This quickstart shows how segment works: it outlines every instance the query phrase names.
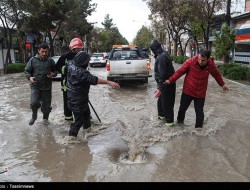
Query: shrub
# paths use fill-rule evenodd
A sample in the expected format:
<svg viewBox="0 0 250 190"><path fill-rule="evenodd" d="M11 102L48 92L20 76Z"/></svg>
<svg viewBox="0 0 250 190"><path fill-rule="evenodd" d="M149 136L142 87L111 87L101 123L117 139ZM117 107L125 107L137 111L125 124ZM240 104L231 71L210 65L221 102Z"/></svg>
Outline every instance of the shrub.
<svg viewBox="0 0 250 190"><path fill-rule="evenodd" d="M175 63L183 64L189 57L187 56L173 56L173 59Z"/></svg>
<svg viewBox="0 0 250 190"><path fill-rule="evenodd" d="M7 67L7 73L17 73L24 72L24 70L26 65L22 63L15 63L13 64L8 64Z"/></svg>
<svg viewBox="0 0 250 190"><path fill-rule="evenodd" d="M247 80L247 68L245 67L233 67L231 68L230 68L227 75L226 76L231 79L236 80Z"/></svg>
<svg viewBox="0 0 250 190"><path fill-rule="evenodd" d="M222 64L224 65L219 65L218 67L222 75L225 76L229 74L230 70L230 68L237 67L241 66L237 64Z"/></svg>
<svg viewBox="0 0 250 190"><path fill-rule="evenodd" d="M234 80L250 80L250 68L242 65L236 64L224 64L220 66L219 65L219 69L221 73L221 74L227 78Z"/></svg>

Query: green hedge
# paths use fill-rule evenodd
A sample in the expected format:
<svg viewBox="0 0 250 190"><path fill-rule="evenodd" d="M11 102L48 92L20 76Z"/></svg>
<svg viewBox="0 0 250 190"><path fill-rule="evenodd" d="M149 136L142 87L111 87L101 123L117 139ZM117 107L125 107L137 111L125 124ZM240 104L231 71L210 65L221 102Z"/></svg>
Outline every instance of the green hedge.
<svg viewBox="0 0 250 190"><path fill-rule="evenodd" d="M187 56L171 56L172 61L176 62L174 63L182 64L190 57Z"/></svg>
<svg viewBox="0 0 250 190"><path fill-rule="evenodd" d="M246 67L248 66L242 64L230 63L231 64L227 64L219 65L218 67L222 75L227 78L233 80L245 80L250 81L250 67ZM175 56L171 55L171 59L176 63L182 64L190 57L184 56Z"/></svg>
<svg viewBox="0 0 250 190"><path fill-rule="evenodd" d="M244 65L232 63L228 64L224 64L219 66L218 67L222 75L229 79L236 80L246 80L250 81L250 67L248 67Z"/></svg>
<svg viewBox="0 0 250 190"><path fill-rule="evenodd" d="M14 63L12 64L8 64L7 67L7 73L17 73L24 72L24 70L26 65L22 63Z"/></svg>

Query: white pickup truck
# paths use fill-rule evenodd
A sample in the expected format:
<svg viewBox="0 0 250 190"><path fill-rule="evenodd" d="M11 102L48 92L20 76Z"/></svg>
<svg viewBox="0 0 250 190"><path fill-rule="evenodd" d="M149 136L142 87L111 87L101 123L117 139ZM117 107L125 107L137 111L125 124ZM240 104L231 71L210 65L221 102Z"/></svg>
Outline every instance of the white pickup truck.
<svg viewBox="0 0 250 190"><path fill-rule="evenodd" d="M143 83L148 83L148 77L151 77L150 72L150 59L144 58L140 49L135 45L131 44L129 45L113 45L113 48L109 56L108 61L106 66L107 74L107 80L115 81L119 82L120 81L135 81Z"/></svg>

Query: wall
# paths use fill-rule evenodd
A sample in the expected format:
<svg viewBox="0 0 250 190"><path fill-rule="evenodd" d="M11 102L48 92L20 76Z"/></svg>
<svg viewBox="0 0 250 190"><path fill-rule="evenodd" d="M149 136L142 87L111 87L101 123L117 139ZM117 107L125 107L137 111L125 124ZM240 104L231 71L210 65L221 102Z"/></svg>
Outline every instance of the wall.
<svg viewBox="0 0 250 190"><path fill-rule="evenodd" d="M237 24L236 22L234 28L239 29L237 28L241 28L239 27L245 24L246 24L250 25L250 20L245 20L243 21L237 21Z"/></svg>
<svg viewBox="0 0 250 190"><path fill-rule="evenodd" d="M245 12L249 12L250 10L250 0L245 0Z"/></svg>

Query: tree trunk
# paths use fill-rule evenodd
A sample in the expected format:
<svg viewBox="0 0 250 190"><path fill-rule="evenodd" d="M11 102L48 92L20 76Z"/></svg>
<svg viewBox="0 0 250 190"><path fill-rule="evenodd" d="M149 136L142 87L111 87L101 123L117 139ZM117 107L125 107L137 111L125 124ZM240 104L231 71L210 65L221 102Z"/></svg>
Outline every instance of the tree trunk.
<svg viewBox="0 0 250 190"><path fill-rule="evenodd" d="M225 63L229 63L230 59L229 55L224 55L223 58L223 62Z"/></svg>
<svg viewBox="0 0 250 190"><path fill-rule="evenodd" d="M23 47L24 43L22 38L21 38L19 34L20 34L20 30L18 28L17 33L17 37L20 50L21 58L21 62L24 63L25 63L25 49Z"/></svg>
<svg viewBox="0 0 250 190"><path fill-rule="evenodd" d="M230 12L231 14L231 0L227 0L227 8L226 15L225 19L226 23L229 27L230 29L231 16ZM229 53L228 55L224 55L223 58L224 63L229 63L230 59Z"/></svg>
<svg viewBox="0 0 250 190"><path fill-rule="evenodd" d="M225 20L227 25L230 27L231 15L231 0L227 0L227 8Z"/></svg>
<svg viewBox="0 0 250 190"><path fill-rule="evenodd" d="M11 33L12 32L8 31L8 35L7 46L7 50L4 66L4 74L8 73L7 72L7 65L10 63L12 63L10 51L12 43L12 38Z"/></svg>
<svg viewBox="0 0 250 190"><path fill-rule="evenodd" d="M50 46L50 51L49 55L50 57L54 56L54 43L53 45L54 42L51 35L50 30L48 30L48 35Z"/></svg>

